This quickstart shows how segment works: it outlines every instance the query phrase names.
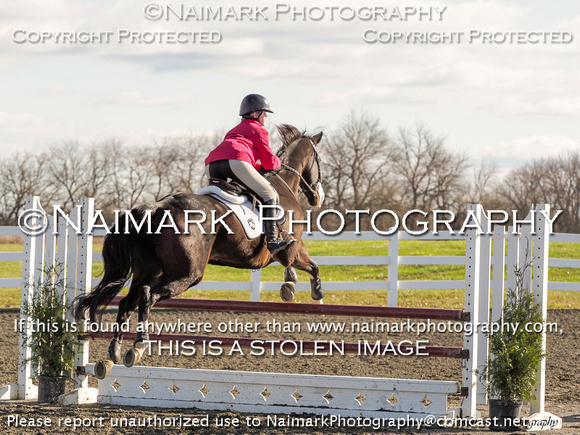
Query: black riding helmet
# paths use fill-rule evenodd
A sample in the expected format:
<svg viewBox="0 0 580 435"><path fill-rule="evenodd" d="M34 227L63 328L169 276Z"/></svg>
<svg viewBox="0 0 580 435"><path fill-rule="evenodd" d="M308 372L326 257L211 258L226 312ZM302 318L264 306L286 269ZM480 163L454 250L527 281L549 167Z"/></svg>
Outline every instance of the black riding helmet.
<svg viewBox="0 0 580 435"><path fill-rule="evenodd" d="M271 113L273 113L268 102L264 96L257 94L248 94L242 101L240 107L239 115L244 117L255 111L265 111Z"/></svg>

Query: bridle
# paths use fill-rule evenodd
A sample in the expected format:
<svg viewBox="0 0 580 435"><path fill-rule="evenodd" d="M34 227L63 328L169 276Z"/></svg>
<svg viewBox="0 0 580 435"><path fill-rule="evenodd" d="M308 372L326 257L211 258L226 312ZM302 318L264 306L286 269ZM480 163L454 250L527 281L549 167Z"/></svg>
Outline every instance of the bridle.
<svg viewBox="0 0 580 435"><path fill-rule="evenodd" d="M321 177L320 158L316 148L313 142L309 138L309 142L312 148L314 153L314 157L310 166L307 171L307 174L311 174L315 162L318 170L318 176L316 182L308 183L304 177L297 170L286 164L282 163L282 168L294 173L299 177L301 181L300 186L304 191L304 188L308 189L315 197L320 191Z"/></svg>

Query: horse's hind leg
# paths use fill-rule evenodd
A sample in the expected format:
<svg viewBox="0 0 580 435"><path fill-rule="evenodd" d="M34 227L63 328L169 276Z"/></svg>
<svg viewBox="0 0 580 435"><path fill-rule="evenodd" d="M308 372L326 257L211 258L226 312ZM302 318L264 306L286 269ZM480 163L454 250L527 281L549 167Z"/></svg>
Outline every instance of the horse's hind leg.
<svg viewBox="0 0 580 435"><path fill-rule="evenodd" d="M178 280L166 284L158 283L152 286L143 286L139 300L139 319L140 331L137 332L133 347L127 351L124 357L124 362L125 366L130 367L138 363L143 355L144 351L148 346L149 337L148 322L150 311L157 301L161 299L166 299L183 293L189 286L189 280Z"/></svg>
<svg viewBox="0 0 580 435"><path fill-rule="evenodd" d="M147 322L149 311L157 300L156 298L151 304L150 286L143 286L140 294L139 303L139 330L137 331L133 347L126 352L123 360L125 367L131 367L140 360L149 340L149 335ZM146 316L142 315L145 311L148 312Z"/></svg>
<svg viewBox="0 0 580 435"><path fill-rule="evenodd" d="M122 329L122 325L128 321L138 302L138 291L132 286L127 296L122 299L119 303L113 339L111 341L105 360L98 361L95 365L95 376L99 379L104 379L109 373L113 365L119 363L121 359L121 350L123 333Z"/></svg>
<svg viewBox="0 0 580 435"><path fill-rule="evenodd" d="M298 252L298 255L291 266L308 273L310 277L311 285L311 296L313 300L320 301L324 298L324 291L322 288L321 281L319 275L319 269L317 264L310 257L303 243L300 241L301 245Z"/></svg>
<svg viewBox="0 0 580 435"><path fill-rule="evenodd" d="M280 295L281 299L285 302L292 302L294 298L295 285L298 281L298 277L296 272L293 267L290 266L285 268L284 278L285 282L280 289Z"/></svg>

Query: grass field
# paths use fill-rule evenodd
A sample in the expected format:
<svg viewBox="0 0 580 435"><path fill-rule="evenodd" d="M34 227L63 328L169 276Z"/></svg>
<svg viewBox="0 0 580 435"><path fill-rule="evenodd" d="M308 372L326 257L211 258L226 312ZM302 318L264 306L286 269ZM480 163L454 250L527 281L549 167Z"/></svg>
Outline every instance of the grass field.
<svg viewBox="0 0 580 435"><path fill-rule="evenodd" d="M306 243L311 256L345 255L368 256L386 255L388 251L388 241L312 241ZM464 290L399 290L399 306L454 308L462 308ZM380 281L388 279L387 266L320 266L322 283L330 281ZM460 256L465 254L465 241L400 241L399 255L406 256L423 255L444 256L455 255ZM419 266L399 266L399 280L464 280L464 266ZM386 305L388 291L338 291L326 293L325 302L360 305ZM250 281L250 271L209 265L204 278L205 281ZM549 291L549 308L580 308L580 292ZM211 291L189 290L183 296L201 298L226 299L249 299L249 291ZM550 257L555 258L580 259L580 244L557 242L550 244ZM580 282L580 269L562 268L549 268L549 281ZM20 288L0 288L0 307L18 307L20 303ZM0 278L17 278L21 276L22 262L0 262ZM280 266L269 266L262 271L262 281L282 281L284 269ZM22 244L0 244L0 252L22 252ZM278 301L279 297L277 292L262 292L262 301ZM93 277L99 277L102 273L102 263L96 261L93 265ZM297 292L297 302L308 302L310 298L309 292ZM306 273L299 272L300 282L309 282ZM95 243L93 252L100 252L103 246Z"/></svg>

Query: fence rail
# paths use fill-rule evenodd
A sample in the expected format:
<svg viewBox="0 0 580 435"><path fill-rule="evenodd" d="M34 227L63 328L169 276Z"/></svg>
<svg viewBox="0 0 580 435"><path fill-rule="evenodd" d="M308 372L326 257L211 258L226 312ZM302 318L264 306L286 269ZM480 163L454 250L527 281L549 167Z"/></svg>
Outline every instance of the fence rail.
<svg viewBox="0 0 580 435"><path fill-rule="evenodd" d="M362 265L384 266L388 268L388 280L372 281L324 282L324 288L331 291L354 290L388 290L388 305L397 306L398 290L443 289L465 289L465 280L399 280L399 266L416 265L437 265L446 266L451 265L466 266L466 255L446 256L432 256L428 255L406 256L399 255L399 242L408 240L423 241L450 241L465 240L465 236L442 231L436 234L429 232L417 237L402 231L385 237L374 232L345 232L338 235L327 235L320 233L304 234L303 241L389 241L388 250L385 255L365 256L312 256L320 266L335 265L333 266ZM202 290L242 290L251 292L250 300L259 300L261 291L279 291L281 282L263 282L261 270L253 270L249 281L204 281L194 288ZM580 269L580 259L549 258L549 267L570 268ZM549 281L548 286L549 290L580 291L580 282L561 282ZM580 234L555 233L550 236L550 242L580 243ZM23 252L0 252L0 262L22 261L24 256ZM23 278L0 278L0 287L21 287ZM17 226L0 226L0 236L6 235L10 236L23 235ZM296 285L297 291L310 291L310 284L305 281ZM93 253L93 262L102 261L102 253ZM106 231L100 229L94 232L94 236L104 236ZM92 281L93 287L100 280L95 277Z"/></svg>

